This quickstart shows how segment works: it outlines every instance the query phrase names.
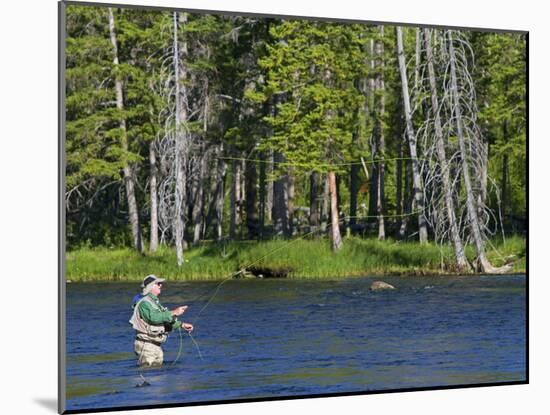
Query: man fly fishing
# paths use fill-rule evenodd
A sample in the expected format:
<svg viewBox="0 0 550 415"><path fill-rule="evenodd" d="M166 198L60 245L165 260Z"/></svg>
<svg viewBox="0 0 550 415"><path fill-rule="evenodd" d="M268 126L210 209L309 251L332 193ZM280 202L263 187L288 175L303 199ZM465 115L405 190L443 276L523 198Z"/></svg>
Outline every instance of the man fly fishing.
<svg viewBox="0 0 550 415"><path fill-rule="evenodd" d="M136 338L134 344L134 350L138 358L138 365L143 366L153 366L162 365L163 361L163 352L161 347L162 343L166 342L169 331L183 329L190 333L193 329L193 324L178 321L177 318L184 313L188 306L179 306L172 310L169 310L161 304L158 298L161 292L162 286L165 280L154 275L149 275L145 277L141 286L142 291L141 295L134 297L133 314L129 322L136 331Z"/></svg>

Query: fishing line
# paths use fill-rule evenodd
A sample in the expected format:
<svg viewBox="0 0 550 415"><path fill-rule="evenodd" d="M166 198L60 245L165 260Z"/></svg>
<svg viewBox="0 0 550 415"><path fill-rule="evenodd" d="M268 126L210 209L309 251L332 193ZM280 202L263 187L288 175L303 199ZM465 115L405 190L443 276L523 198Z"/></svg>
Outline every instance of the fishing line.
<svg viewBox="0 0 550 415"><path fill-rule="evenodd" d="M265 255L257 260L250 263L238 271L233 273L223 280L216 286L212 295L204 306L200 310L193 323L196 324L204 310L208 307L215 297L223 284L244 271L251 266L261 261L276 252L299 240L301 240L318 231L318 228L284 244L270 251ZM402 157L401 158L379 159L375 159L366 161L330 164L314 164L314 166L323 167L346 166L370 164L389 161L404 160L425 160L420 158ZM215 157L222 160L251 161L261 163L275 163L284 165L310 167L313 164L301 163L279 162L241 157ZM353 219L363 219L384 217L387 218L395 218L412 216L422 211L417 211L406 214L394 215L376 215L354 216L345 216L340 219L339 223L346 220ZM328 224L324 229L320 229L322 232L328 230L332 224ZM207 294L208 291L203 294L199 295L193 302Z"/></svg>
<svg viewBox="0 0 550 415"><path fill-rule="evenodd" d="M219 290L223 284L242 272L244 271L242 270L237 271L239 272L233 273L217 285L215 289L213 294L207 302L201 309L193 322L193 325L195 325L202 313L212 301L217 294Z"/></svg>
<svg viewBox="0 0 550 415"><path fill-rule="evenodd" d="M179 349L176 357L172 363L169 365L173 367L180 357L182 353L183 345L183 338L182 333L183 327L182 327L178 330L180 339L179 345ZM203 360L203 357L200 348L198 344L195 340L194 338L189 331L186 331L189 336L194 344L201 360Z"/></svg>
<svg viewBox="0 0 550 415"><path fill-rule="evenodd" d="M174 365L177 361L181 355L182 350L183 346L183 338L181 332L182 329L183 331L183 328L181 328L178 330L180 339L178 352L175 359L174 360L171 364L170 366L174 366Z"/></svg>
<svg viewBox="0 0 550 415"><path fill-rule="evenodd" d="M249 263L243 267L238 271L233 273L218 284L213 294L205 305L201 309L195 319L193 325L197 322L202 313L212 301L214 299L222 285L234 277L244 272L248 268L260 262L264 259L276 252L282 249L287 247L293 243L306 237L318 231L318 229L316 229L290 241L279 247L277 247L271 250L266 254L258 259ZM327 227L327 230L330 225L330 223ZM343 217L340 221L345 219Z"/></svg>
<svg viewBox="0 0 550 415"><path fill-rule="evenodd" d="M335 167L348 166L379 163L383 162L405 160L427 161L427 159L419 158L406 157L394 158L387 158L385 159L381 158L356 162L332 163L333 164L325 163L327 164L319 163L303 163L280 161L267 160L247 158L241 157L215 157L221 160L244 161L248 161L260 163L270 163L289 166L308 167L322 167L326 168Z"/></svg>
<svg viewBox="0 0 550 415"><path fill-rule="evenodd" d="M195 326L200 317L203 312L211 303L216 296L220 289L223 284L232 279L237 275L243 273L246 269L255 264L261 261L267 257L271 255L277 251L286 247L293 243L310 235L317 231L317 229L312 231L305 234L300 237L288 242L282 246L274 249L270 251L265 255L241 268L239 271L231 273L229 276L224 279L216 286L212 295L207 302L201 309L193 321L193 326ZM173 366L180 357L182 348L183 340L180 328L180 344L178 353L175 359L172 363ZM194 344L202 361L202 355L200 351L200 347L193 337L190 332L187 332ZM197 298L199 298L205 295L203 294ZM343 220L344 218L340 219Z"/></svg>
<svg viewBox="0 0 550 415"><path fill-rule="evenodd" d="M192 323L194 327L204 311L212 302L218 293L222 285L236 276L244 272L250 267L260 262L266 258L300 240L302 240L319 231L327 231L332 226L332 222L324 228L315 229L300 236L284 244L269 251L261 257L249 263L236 272L234 272L224 279L213 289L213 293L210 297L206 304L202 307ZM415 215L423 211L424 210L417 210L407 214L395 215L375 215L353 216L343 216L339 219L338 223L354 218L355 219L377 218L381 216L387 217L405 217ZM181 355L183 340L181 333L182 327L180 330L180 343L178 353L175 359L172 363L173 366ZM191 333L187 332L194 344L201 359L203 360L199 345L195 340ZM200 298L206 294L205 293L196 298Z"/></svg>
<svg viewBox="0 0 550 415"><path fill-rule="evenodd" d="M302 240L319 231L327 231L332 226L332 222L323 229L315 229L289 241L284 244L269 251L261 257L247 264L238 271L233 273L224 279L216 286L212 295L204 306L200 310L193 323L195 325L204 310L209 306L217 294L222 285L237 275L243 273L248 268L260 262L266 258L296 242ZM339 223L353 218L358 219L377 218L381 216L388 218L406 217L416 215L424 210L418 210L406 214L394 215L374 215L352 216L344 216L338 220ZM199 298L205 295L203 294L197 298Z"/></svg>
<svg viewBox="0 0 550 415"><path fill-rule="evenodd" d="M220 287L226 282L230 279L239 274L243 270L233 273L222 281L215 287L214 292L206 304L202 308L199 312L196 318L195 318L192 323L194 327L203 310L208 306L218 292ZM172 361L171 366L175 365L181 355L183 347L183 338L181 332L184 328L180 326L179 333L180 337L179 348L177 355L173 362ZM203 360L199 345L189 331L186 331L193 343L198 353L201 360ZM195 301L211 291L207 291L202 294L191 302Z"/></svg>
<svg viewBox="0 0 550 415"><path fill-rule="evenodd" d="M200 350L200 348L198 344L195 340L193 336L192 336L190 332L187 332L187 333L191 339L195 346L198 352L200 359L203 360L202 354Z"/></svg>

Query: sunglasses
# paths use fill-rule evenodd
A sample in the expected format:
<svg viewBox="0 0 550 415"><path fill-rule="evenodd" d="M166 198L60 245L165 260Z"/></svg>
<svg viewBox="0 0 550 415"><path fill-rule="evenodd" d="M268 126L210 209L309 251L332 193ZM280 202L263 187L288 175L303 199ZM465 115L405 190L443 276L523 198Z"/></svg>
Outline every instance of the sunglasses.
<svg viewBox="0 0 550 415"><path fill-rule="evenodd" d="M155 284L159 287L162 287L163 285L163 283L157 283Z"/></svg>

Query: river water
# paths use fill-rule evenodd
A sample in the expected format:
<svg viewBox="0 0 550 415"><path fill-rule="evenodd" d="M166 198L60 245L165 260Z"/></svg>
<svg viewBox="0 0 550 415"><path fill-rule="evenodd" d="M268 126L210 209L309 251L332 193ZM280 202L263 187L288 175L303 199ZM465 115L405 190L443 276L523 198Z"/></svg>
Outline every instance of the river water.
<svg viewBox="0 0 550 415"><path fill-rule="evenodd" d="M68 284L67 292L67 409L97 409L109 407L183 403L239 399L376 391L393 389L526 381L526 276L424 277L384 277L384 281L397 286L393 291L371 292L368 287L376 279L368 277L328 280L229 280L222 285L197 320L198 313L211 297L219 282L166 283L160 298L163 304L170 307L182 304L190 305L183 319L196 324L192 339L186 334L172 333L164 347L165 363L161 368L144 370L142 374L150 386L135 387L142 383L133 352L134 333L128 321L131 315L131 301L140 284L114 283L94 283Z"/></svg>

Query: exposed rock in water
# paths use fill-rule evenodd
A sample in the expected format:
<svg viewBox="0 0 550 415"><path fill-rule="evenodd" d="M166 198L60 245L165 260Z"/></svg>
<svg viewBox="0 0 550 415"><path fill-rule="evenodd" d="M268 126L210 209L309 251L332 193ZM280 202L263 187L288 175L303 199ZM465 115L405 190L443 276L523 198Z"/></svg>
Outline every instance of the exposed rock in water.
<svg viewBox="0 0 550 415"><path fill-rule="evenodd" d="M376 281L371 284L370 289L371 291L388 290L392 290L396 288L390 284L387 283L382 281Z"/></svg>

